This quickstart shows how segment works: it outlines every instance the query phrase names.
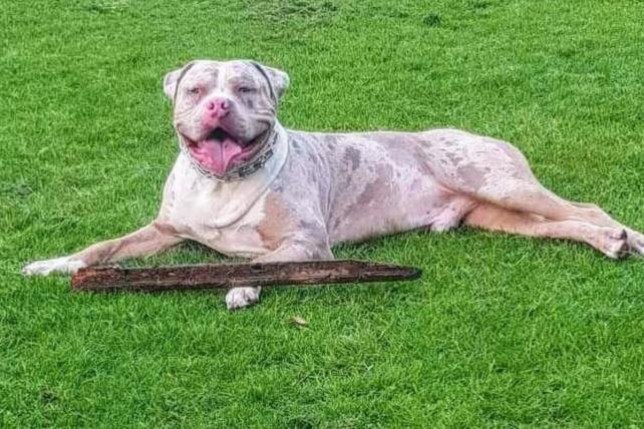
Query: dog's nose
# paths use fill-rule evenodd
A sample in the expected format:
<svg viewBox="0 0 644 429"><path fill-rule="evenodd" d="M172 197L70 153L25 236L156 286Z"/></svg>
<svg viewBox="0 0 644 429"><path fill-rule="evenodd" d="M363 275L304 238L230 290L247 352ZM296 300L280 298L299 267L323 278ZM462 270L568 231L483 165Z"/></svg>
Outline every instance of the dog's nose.
<svg viewBox="0 0 644 429"><path fill-rule="evenodd" d="M227 113L230 107L230 101L225 98L217 97L210 100L206 102L206 107L208 114L211 118L221 117Z"/></svg>

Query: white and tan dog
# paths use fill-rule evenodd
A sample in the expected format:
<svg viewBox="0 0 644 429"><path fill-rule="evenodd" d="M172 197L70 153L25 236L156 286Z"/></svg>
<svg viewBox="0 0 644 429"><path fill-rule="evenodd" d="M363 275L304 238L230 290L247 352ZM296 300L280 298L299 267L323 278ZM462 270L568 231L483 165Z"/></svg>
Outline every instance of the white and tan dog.
<svg viewBox="0 0 644 429"><path fill-rule="evenodd" d="M24 269L25 274L71 273L83 267L154 254L190 238L227 255L247 257L259 262L334 258L331 249L334 244L419 228L442 232L462 224L524 235L584 241L612 259L631 253L644 254L644 235L620 224L595 205L569 202L557 196L538 183L522 153L509 143L452 129L438 129L421 132L380 132L337 134L310 133L283 129L276 118L277 105L290 80L284 72L249 61L194 61L164 77L164 91L174 103L174 123L181 151L167 181L159 214L152 223L125 237L99 243L73 255L29 264ZM260 288L234 288L225 297L229 309L241 308L259 300Z"/></svg>

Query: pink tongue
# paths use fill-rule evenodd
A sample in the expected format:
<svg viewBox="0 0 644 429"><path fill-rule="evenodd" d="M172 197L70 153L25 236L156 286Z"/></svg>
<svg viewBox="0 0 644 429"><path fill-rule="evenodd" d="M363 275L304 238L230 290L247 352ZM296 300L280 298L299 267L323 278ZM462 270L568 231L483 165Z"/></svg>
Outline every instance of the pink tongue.
<svg viewBox="0 0 644 429"><path fill-rule="evenodd" d="M228 138L222 141L212 140L206 140L200 143L198 148L195 150L195 154L198 160L206 167L210 169L216 174L224 174L228 169L232 159L241 153L243 149L233 140Z"/></svg>

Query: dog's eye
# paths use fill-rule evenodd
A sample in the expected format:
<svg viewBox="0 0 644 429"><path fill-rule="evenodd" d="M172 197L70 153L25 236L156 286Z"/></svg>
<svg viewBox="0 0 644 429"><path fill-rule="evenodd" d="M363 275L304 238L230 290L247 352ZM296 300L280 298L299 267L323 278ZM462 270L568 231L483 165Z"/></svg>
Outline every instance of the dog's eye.
<svg viewBox="0 0 644 429"><path fill-rule="evenodd" d="M255 89L250 87L244 86L240 86L242 87L238 87L237 90L239 93L244 94L255 92Z"/></svg>
<svg viewBox="0 0 644 429"><path fill-rule="evenodd" d="M199 87L192 87L187 89L187 93L191 95L199 95L201 92L201 88Z"/></svg>

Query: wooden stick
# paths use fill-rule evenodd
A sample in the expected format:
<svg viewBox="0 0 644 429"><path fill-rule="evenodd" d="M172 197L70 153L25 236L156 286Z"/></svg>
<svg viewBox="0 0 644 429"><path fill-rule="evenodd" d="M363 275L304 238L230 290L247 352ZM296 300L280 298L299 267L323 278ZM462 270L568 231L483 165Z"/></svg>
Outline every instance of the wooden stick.
<svg viewBox="0 0 644 429"><path fill-rule="evenodd" d="M176 290L187 290L240 287L245 286L276 286L374 282L417 279L422 274L418 268L349 260L338 261L320 261L265 263L187 265L147 268L93 267L82 269L72 276L71 285L73 291L93 291L104 292L120 290L154 292Z"/></svg>

